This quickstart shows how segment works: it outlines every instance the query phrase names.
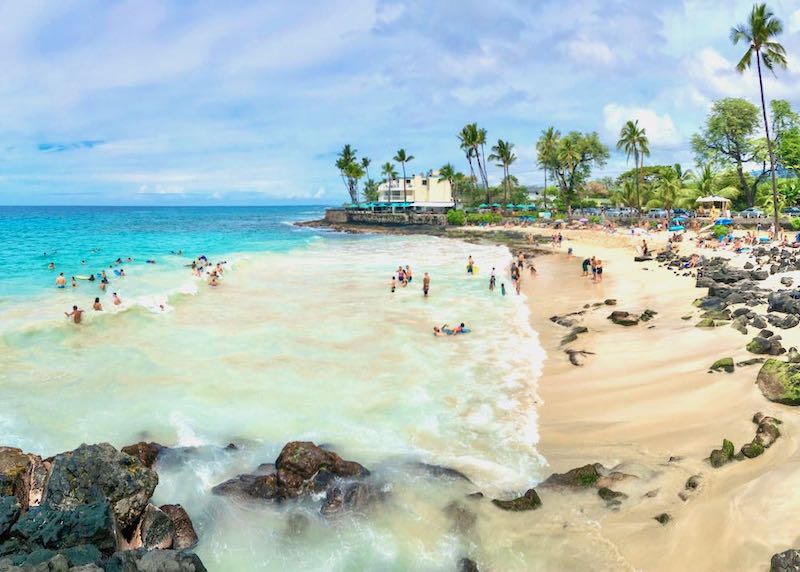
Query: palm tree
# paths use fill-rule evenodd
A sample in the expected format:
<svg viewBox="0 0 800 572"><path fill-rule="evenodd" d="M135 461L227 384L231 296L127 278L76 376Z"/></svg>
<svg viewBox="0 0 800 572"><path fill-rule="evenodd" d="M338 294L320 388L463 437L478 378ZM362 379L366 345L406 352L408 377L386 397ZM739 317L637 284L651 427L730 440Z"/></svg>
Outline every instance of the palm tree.
<svg viewBox="0 0 800 572"><path fill-rule="evenodd" d="M474 177L474 171L472 165L472 157L476 160L480 177L485 189L488 191L488 180L485 165L485 161L482 165L481 159L486 139L486 130L478 127L476 123L473 123L465 125L457 136L461 142L461 147L466 153L470 166L471 171Z"/></svg>
<svg viewBox="0 0 800 572"><path fill-rule="evenodd" d="M396 162L401 164L403 176L403 190L404 202L407 202L406 189L406 179L405 164L410 161L414 159L413 155L407 155L405 150L401 148L397 152L393 159Z"/></svg>
<svg viewBox="0 0 800 572"><path fill-rule="evenodd" d="M448 163L439 168L439 175L438 182L448 182L451 189L451 193L453 197L455 202L456 197L455 180L456 175L456 171L452 164Z"/></svg>
<svg viewBox="0 0 800 572"><path fill-rule="evenodd" d="M635 161L635 168L639 170L639 175L636 180L637 209L641 216L641 191L643 162L644 156L649 156L649 142L644 128L639 128L638 124L638 120L633 121L629 120L622 128L620 132L620 137L617 143L617 148L625 151L629 160L632 154Z"/></svg>
<svg viewBox="0 0 800 572"><path fill-rule="evenodd" d="M753 6L750 16L749 21L731 29L731 40L734 45L742 41L748 44L748 49L736 66L737 70L741 73L750 68L754 55L756 60L762 109L770 163L772 187L772 203L774 219L774 228L776 235L780 231L779 222L779 202L776 179L774 154L769 132L761 68L762 64L774 74L775 65L785 70L787 64L785 48L779 43L774 41L774 37L782 33L782 23L764 3Z"/></svg>
<svg viewBox="0 0 800 572"><path fill-rule="evenodd" d="M381 171L382 175L386 178L387 184L389 191L387 198L391 203L391 183L396 179L397 175L394 165L390 162L386 162L381 166Z"/></svg>
<svg viewBox="0 0 800 572"><path fill-rule="evenodd" d="M683 195L686 179L686 175L677 163L674 168L668 170L658 177L654 189L654 197L649 201L647 206L664 208L667 212L667 217L671 218L673 208Z"/></svg>
<svg viewBox="0 0 800 572"><path fill-rule="evenodd" d="M543 196L544 208L547 209L547 173L554 160L560 134L561 133L552 126L543 131L537 144L537 156L538 164L542 169L544 173L544 181Z"/></svg>
<svg viewBox="0 0 800 572"><path fill-rule="evenodd" d="M714 192L717 180L717 176L710 164L705 164L702 168L700 175L694 178L694 184L700 192L700 196L711 196Z"/></svg>
<svg viewBox="0 0 800 572"><path fill-rule="evenodd" d="M367 157L363 157L361 161L361 165L364 169L366 174L367 179L370 179L368 168L371 163L371 159Z"/></svg>
<svg viewBox="0 0 800 572"><path fill-rule="evenodd" d="M638 200L637 190L634 182L627 180L611 194L611 199L614 204L630 208L635 208Z"/></svg>
<svg viewBox="0 0 800 572"><path fill-rule="evenodd" d="M464 151L469 164L471 175L473 179L476 179L472 160L474 157L474 151L469 130L469 126L465 126L458 135L460 142L460 148Z"/></svg>
<svg viewBox="0 0 800 572"><path fill-rule="evenodd" d="M509 167L516 161L517 157L513 152L514 144L504 140L499 139L496 145L492 146L492 154L489 155L488 160L497 161L496 165L503 168L504 175L503 179L505 190L505 197L507 201L510 193L510 186L511 180L509 176Z"/></svg>

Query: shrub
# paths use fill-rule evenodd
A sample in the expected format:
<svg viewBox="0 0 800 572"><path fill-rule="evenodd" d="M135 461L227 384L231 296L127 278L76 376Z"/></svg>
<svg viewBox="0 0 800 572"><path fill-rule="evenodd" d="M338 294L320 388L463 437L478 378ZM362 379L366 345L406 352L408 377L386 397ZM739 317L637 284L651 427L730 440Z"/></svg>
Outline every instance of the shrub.
<svg viewBox="0 0 800 572"><path fill-rule="evenodd" d="M503 217L497 213L469 213L466 218L466 222L469 224L496 224L501 222Z"/></svg>
<svg viewBox="0 0 800 572"><path fill-rule="evenodd" d="M589 222L593 224L600 224L602 220L601 216L597 215L590 215L588 218Z"/></svg>
<svg viewBox="0 0 800 572"><path fill-rule="evenodd" d="M791 225L792 229L796 231L800 231L800 218L793 218L791 221Z"/></svg>
<svg viewBox="0 0 800 572"><path fill-rule="evenodd" d="M723 225L715 225L712 230L713 235L718 239L723 237L729 234L729 230L727 226Z"/></svg>
<svg viewBox="0 0 800 572"><path fill-rule="evenodd" d="M447 212L447 221L449 225L458 226L463 226L465 223L465 212L462 210L458 210L454 209Z"/></svg>

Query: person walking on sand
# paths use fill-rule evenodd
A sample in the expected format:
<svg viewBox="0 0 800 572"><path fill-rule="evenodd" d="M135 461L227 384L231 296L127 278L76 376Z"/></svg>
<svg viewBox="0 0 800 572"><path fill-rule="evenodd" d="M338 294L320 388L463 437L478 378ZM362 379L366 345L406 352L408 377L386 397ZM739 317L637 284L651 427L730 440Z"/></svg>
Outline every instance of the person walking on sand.
<svg viewBox="0 0 800 572"><path fill-rule="evenodd" d="M96 297L93 304L93 310L96 311L101 311L103 310L101 302L99 297Z"/></svg>
<svg viewBox="0 0 800 572"><path fill-rule="evenodd" d="M647 257L649 253L649 249L646 240L642 239L642 255L643 257Z"/></svg>
<svg viewBox="0 0 800 572"><path fill-rule="evenodd" d="M80 309L74 305L72 310L70 313L65 312L65 316L71 319L75 324L81 324L82 315L84 311Z"/></svg>
<svg viewBox="0 0 800 572"><path fill-rule="evenodd" d="M55 283L58 288L64 288L66 284L66 280L62 271L56 279Z"/></svg>
<svg viewBox="0 0 800 572"><path fill-rule="evenodd" d="M423 278L423 291L424 297L427 297L429 293L430 283L431 280L429 274L425 271Z"/></svg>
<svg viewBox="0 0 800 572"><path fill-rule="evenodd" d="M520 293L522 278L521 271L518 271L516 281L514 282L515 288L517 295L521 294Z"/></svg>

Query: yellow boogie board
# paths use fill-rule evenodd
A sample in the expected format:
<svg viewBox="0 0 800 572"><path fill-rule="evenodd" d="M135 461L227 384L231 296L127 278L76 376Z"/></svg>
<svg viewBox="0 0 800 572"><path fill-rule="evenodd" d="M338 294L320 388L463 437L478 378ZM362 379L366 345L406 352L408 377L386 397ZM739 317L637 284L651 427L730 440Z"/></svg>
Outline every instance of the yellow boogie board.
<svg viewBox="0 0 800 572"><path fill-rule="evenodd" d="M473 275L478 273L479 268L475 265L473 265L472 268L472 273ZM468 270L468 266L464 268L467 268Z"/></svg>

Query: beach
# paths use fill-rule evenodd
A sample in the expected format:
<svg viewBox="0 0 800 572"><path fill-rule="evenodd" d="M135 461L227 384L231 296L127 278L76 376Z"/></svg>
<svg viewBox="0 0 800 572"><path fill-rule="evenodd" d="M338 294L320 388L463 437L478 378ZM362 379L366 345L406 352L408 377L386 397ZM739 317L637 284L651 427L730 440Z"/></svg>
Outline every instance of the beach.
<svg viewBox="0 0 800 572"><path fill-rule="evenodd" d="M796 544L796 503L789 492L800 483L794 409L767 401L754 383L760 365L737 367L733 373L709 373L710 364L729 355L737 362L754 356L743 349L748 338L730 327L707 329L694 327L701 312L691 304L706 291L695 288L694 278L679 276L653 262L634 263L636 239L597 231L564 231L565 241L559 254L536 257L537 277L524 279L523 288L529 299L532 321L549 356L538 384L540 436L538 447L554 473L596 462L639 476L619 486L629 496L617 511L608 511L596 495L557 494L554 511L568 525L576 512L592 514L601 527L598 535L616 547L618 562L607 562L600 568L642 570L765 570L772 555ZM762 456L712 469L706 458L726 438L738 445L752 438L755 427L750 418L759 411L782 420L781 438ZM578 322L590 330L567 347L593 352L580 368L571 364L559 342L569 330L550 321L550 317L574 312L610 298L618 305L590 307ZM615 309L639 312L649 308L659 313L652 321L628 328L611 323L606 317ZM604 259L605 279L597 284L581 276L580 260L592 254ZM782 330L785 346L798 345L797 330ZM684 484L694 475L703 475L698 488L688 493ZM662 527L653 517L668 513L671 521ZM544 511L548 510L549 497L543 495ZM574 248L574 257L565 254L567 247ZM654 249L660 240L648 238Z"/></svg>

